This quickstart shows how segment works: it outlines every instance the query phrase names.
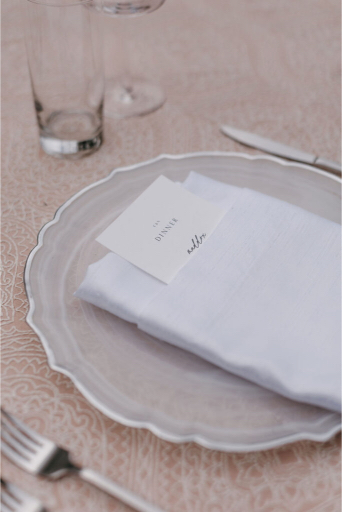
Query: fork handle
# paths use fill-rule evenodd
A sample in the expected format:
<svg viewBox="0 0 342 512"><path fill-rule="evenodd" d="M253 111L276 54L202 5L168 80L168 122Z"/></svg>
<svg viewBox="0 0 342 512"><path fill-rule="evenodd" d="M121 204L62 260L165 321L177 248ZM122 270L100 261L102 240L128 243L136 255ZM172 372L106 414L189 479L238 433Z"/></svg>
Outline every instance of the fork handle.
<svg viewBox="0 0 342 512"><path fill-rule="evenodd" d="M92 484L103 491L116 498L123 503L129 506L138 512L163 512L161 509L149 503L129 490L122 487L114 482L91 469L83 468L78 471L78 476L87 482Z"/></svg>

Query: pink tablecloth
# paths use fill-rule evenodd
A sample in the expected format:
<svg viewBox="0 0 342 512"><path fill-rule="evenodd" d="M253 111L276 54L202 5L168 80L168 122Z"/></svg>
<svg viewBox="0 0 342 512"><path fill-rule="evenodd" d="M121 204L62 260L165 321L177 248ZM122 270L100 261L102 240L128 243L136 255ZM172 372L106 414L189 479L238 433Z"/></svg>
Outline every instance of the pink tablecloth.
<svg viewBox="0 0 342 512"><path fill-rule="evenodd" d="M4 0L2 8L3 24L3 123L2 127L3 219L2 237L3 267L2 403L8 410L73 451L78 461L100 471L157 504L168 512L305 512L336 512L340 510L340 461L339 436L324 444L304 442L265 452L246 454L230 454L211 451L192 444L174 445L159 439L149 432L125 427L108 419L89 404L67 377L50 370L42 345L25 321L27 302L23 287L23 270L27 255L36 242L37 232L53 215L57 207L79 189L108 174L111 169L151 158L161 153L181 153L205 150L241 150L240 146L219 134L218 125L224 122L339 160L339 94L340 76L339 61L340 17L338 1L240 0L168 0L159 11L136 20L107 20L107 67L118 71L123 59L117 56L109 38L124 38L130 68L161 83L168 99L162 109L149 116L120 121L105 119L105 143L99 152L79 162L60 161L47 156L39 149L23 38L22 15L23 0ZM3 477L40 497L53 512L105 512L127 510L113 499L71 476L52 484L26 474L3 458Z"/></svg>

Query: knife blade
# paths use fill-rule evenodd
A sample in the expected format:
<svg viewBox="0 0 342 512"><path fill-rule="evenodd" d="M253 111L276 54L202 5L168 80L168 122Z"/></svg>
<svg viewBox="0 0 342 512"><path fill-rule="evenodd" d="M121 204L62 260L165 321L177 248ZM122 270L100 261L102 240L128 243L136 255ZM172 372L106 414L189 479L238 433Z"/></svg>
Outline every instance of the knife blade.
<svg viewBox="0 0 342 512"><path fill-rule="evenodd" d="M341 177L341 166L339 163L317 156L269 139L260 136L255 134L231 127L232 126L224 125L221 128L222 133L235 141L250 147L260 150L264 152L291 160L311 165L316 167L333 173Z"/></svg>

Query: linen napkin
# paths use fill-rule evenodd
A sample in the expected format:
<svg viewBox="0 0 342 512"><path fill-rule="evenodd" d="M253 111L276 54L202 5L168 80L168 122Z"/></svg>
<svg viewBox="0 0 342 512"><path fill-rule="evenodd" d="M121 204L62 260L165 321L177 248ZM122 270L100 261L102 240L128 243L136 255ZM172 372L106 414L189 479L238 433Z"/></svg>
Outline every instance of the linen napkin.
<svg viewBox="0 0 342 512"><path fill-rule="evenodd" d="M192 352L224 369L297 401L318 405L336 411L341 411L340 325L340 225L285 202L252 190L230 186L192 172L183 184L187 190L224 208L226 212L218 226L201 248L179 272L169 285L165 284L141 270L114 253L109 253L101 260L89 266L84 280L75 295L128 321L137 324L140 329L160 339Z"/></svg>

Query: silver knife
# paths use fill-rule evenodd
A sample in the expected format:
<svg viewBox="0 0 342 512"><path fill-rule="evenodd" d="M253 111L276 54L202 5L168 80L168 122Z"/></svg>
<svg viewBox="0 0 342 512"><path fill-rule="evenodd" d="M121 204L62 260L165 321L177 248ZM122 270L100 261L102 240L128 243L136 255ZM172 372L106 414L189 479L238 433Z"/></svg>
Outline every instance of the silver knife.
<svg viewBox="0 0 342 512"><path fill-rule="evenodd" d="M259 136L255 134L234 128L227 125L221 126L221 131L226 135L232 139L247 146L278 156L291 160L305 163L341 176L341 164L291 147L281 143Z"/></svg>

